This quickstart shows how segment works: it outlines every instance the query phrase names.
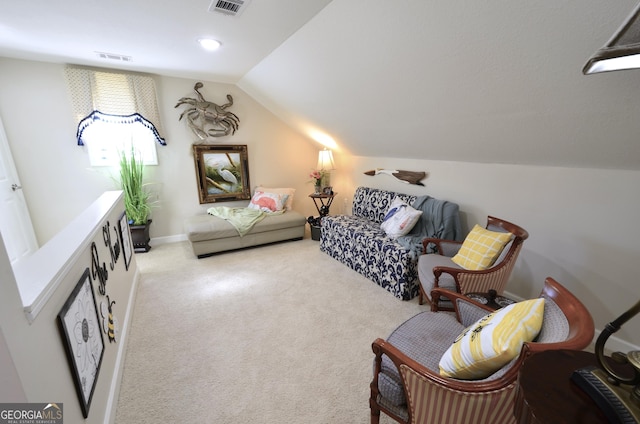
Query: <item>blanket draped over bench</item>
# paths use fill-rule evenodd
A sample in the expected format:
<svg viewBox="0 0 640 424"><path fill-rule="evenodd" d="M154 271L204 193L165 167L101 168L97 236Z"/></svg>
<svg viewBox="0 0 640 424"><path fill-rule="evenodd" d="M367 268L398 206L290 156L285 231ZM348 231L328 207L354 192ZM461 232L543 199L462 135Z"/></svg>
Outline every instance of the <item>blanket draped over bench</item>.
<svg viewBox="0 0 640 424"><path fill-rule="evenodd" d="M370 279L402 300L409 300L418 294L417 261L421 251L422 238L433 237L463 240L457 204L447 201L435 199L429 196L415 196L367 187L358 187L353 198L353 215L330 215L322 218L321 226L320 249L334 258ZM408 234L397 239L390 238L380 227L390 205L397 196L423 213L418 222Z"/></svg>
<svg viewBox="0 0 640 424"><path fill-rule="evenodd" d="M253 228L253 226L266 217L267 213L261 210L241 207L232 208L232 207L221 206L219 207L212 207L207 210L208 214L224 219L234 226L241 238ZM282 214L283 210L278 212L274 212L271 214Z"/></svg>
<svg viewBox="0 0 640 424"><path fill-rule="evenodd" d="M288 240L301 240L305 233L306 218L301 214L293 210L289 210L284 213L273 214L269 213L265 214L256 222L241 236L238 229L229 220L209 214L201 214L188 217L185 221L185 232L194 253L199 259L216 253ZM234 216L232 212L228 211L230 216Z"/></svg>

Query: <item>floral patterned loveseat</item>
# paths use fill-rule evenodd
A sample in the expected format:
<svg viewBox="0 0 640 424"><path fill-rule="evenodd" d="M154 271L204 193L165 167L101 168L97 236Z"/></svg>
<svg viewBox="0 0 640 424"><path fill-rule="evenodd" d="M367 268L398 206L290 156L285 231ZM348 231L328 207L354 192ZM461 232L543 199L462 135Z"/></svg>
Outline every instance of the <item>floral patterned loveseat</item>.
<svg viewBox="0 0 640 424"><path fill-rule="evenodd" d="M458 205L452 202L436 200L427 196L415 196L367 187L358 187L353 198L352 215L330 215L322 218L321 226L320 249L324 252L373 281L402 300L409 300L418 294L417 263L421 248L421 240L425 237L433 237L460 240L460 223L458 215ZM419 222L408 235L395 239L388 236L380 227L390 205L397 196L412 206L416 200L428 198L429 208L425 208Z"/></svg>

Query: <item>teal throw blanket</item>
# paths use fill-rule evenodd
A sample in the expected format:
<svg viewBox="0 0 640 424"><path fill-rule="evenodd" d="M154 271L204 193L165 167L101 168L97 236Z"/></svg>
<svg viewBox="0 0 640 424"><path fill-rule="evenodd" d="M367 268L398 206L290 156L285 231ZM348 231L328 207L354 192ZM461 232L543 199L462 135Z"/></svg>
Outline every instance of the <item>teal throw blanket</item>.
<svg viewBox="0 0 640 424"><path fill-rule="evenodd" d="M438 238L452 240L460 240L463 238L458 212L458 205L454 203L437 199L426 195L417 197L412 206L417 210L421 210L423 214L414 227L406 236L401 236L396 240L406 249L408 249L413 257L418 257L422 251L422 240L427 237Z"/></svg>

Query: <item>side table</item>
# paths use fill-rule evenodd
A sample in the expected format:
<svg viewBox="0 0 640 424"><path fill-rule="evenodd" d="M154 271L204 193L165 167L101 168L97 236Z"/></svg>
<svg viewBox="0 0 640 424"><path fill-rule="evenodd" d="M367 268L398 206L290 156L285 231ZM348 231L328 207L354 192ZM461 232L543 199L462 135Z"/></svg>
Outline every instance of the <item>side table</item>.
<svg viewBox="0 0 640 424"><path fill-rule="evenodd" d="M496 310L514 303L516 303L516 301L497 294L496 290L490 290L487 292L475 292L467 293L466 296L471 299L482 304L492 308L492 309Z"/></svg>
<svg viewBox="0 0 640 424"><path fill-rule="evenodd" d="M323 194L315 193L308 195L314 202L314 204L319 214L318 218L309 217L308 220L311 230L311 238L315 241L319 241L321 236L321 219L329 214L330 207L336 194L332 192L331 194Z"/></svg>
<svg viewBox="0 0 640 424"><path fill-rule="evenodd" d="M550 350L535 354L526 359L519 372L516 393L514 412L518 424L584 424L609 423L605 415L592 398L571 380L571 376L574 370L593 365L597 365L597 359L595 354L583 351L561 350ZM610 363L614 368L621 365Z"/></svg>
<svg viewBox="0 0 640 424"><path fill-rule="evenodd" d="M313 199L314 203L319 214L321 218L329 214L329 210L334 198L338 193L326 194L317 194L313 193L308 196ZM320 204L317 203L320 202Z"/></svg>

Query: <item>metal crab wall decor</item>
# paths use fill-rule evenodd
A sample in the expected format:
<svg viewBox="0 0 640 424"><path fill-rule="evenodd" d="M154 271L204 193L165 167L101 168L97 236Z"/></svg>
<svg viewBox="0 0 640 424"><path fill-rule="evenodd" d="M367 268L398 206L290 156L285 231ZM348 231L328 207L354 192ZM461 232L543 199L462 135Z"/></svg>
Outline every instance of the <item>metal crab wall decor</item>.
<svg viewBox="0 0 640 424"><path fill-rule="evenodd" d="M203 87L203 83L197 82L194 86L194 90L197 95L197 99L186 97L180 98L175 107L186 105L190 106L180 114L179 121L185 116L189 127L202 141L210 137L220 137L235 133L239 126L239 118L233 113L225 109L233 105L233 99L231 95L227 95L228 103L221 106L205 100L199 89Z"/></svg>

